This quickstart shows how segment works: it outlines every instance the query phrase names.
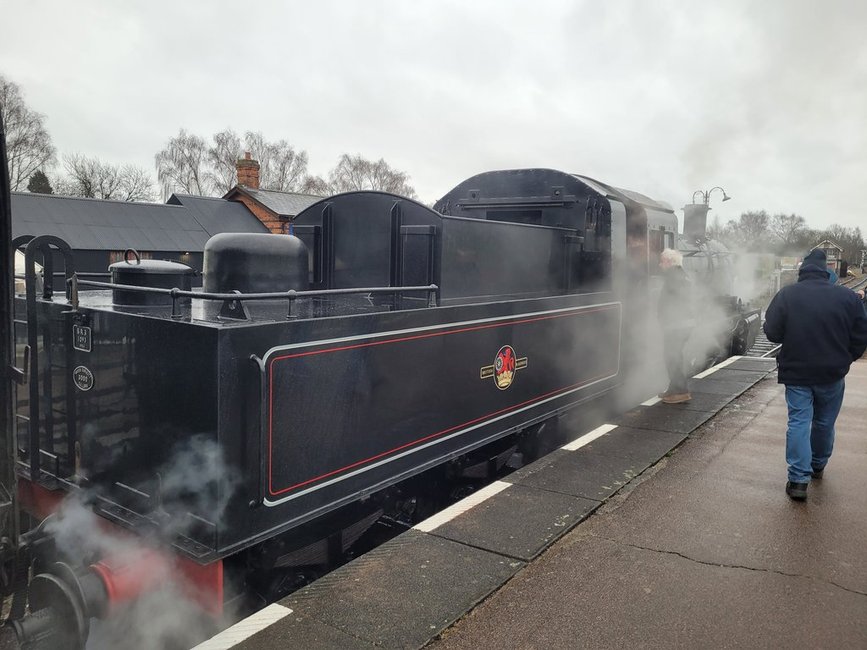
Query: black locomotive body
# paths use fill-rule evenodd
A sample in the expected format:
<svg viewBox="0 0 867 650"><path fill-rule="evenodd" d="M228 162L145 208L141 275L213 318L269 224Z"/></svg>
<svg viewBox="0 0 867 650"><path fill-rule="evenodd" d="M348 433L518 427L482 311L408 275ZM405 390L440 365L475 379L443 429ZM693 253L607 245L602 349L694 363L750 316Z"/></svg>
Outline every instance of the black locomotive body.
<svg viewBox="0 0 867 650"><path fill-rule="evenodd" d="M16 300L19 354L31 354L30 390L20 391L17 450L23 499L33 507L48 494L92 491L94 508L104 517L129 529L169 527L178 552L221 573L223 561L275 538L290 539L293 530L414 476L613 391L643 355L658 252L677 243L677 220L670 206L566 172L535 169L479 174L458 186L431 209L403 197L377 192L356 192L327 198L297 215L290 235L217 235L206 247L203 291L169 289L164 276L173 269L117 266L113 287L70 277L67 296L38 295L35 281ZM62 242L39 237L26 245L29 262L45 261ZM282 561L311 541L305 537L281 546Z"/></svg>
<svg viewBox="0 0 867 650"><path fill-rule="evenodd" d="M24 466L39 453L39 481L72 488L99 486L101 513L125 525L152 518L167 501L161 480L176 454L215 445L230 470L218 488L227 501L222 513L190 510L181 549L203 563L223 557L607 391L621 380L622 301L611 291L610 252L589 251L585 262L579 223L544 226L442 216L412 201L377 192L334 196L299 215L294 226L308 276L290 286L273 277L256 290L317 292L279 301L237 301L235 314L224 316L227 301L193 299L174 308L163 300L151 305L122 306L116 303L125 290L80 292L76 310L65 299L37 300L37 322L42 336L38 377L43 391L32 420L40 430L37 438L21 425L18 446ZM229 291L237 285L208 287L208 264L238 270L242 254L228 246L215 253L206 250L205 291ZM429 287L438 288L372 295L366 288ZM22 404L21 421L25 423L31 404ZM145 282L144 270L127 282ZM282 264L297 267L297 259L286 258Z"/></svg>

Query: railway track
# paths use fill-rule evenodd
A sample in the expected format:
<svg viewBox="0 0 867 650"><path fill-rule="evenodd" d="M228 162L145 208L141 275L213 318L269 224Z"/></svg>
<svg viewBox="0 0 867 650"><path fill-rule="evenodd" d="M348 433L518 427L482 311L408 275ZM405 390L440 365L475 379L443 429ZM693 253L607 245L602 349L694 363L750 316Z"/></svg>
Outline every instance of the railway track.
<svg viewBox="0 0 867 650"><path fill-rule="evenodd" d="M780 344L774 343L768 340L763 331L760 330L755 342L753 346L746 352L745 356L749 357L766 358L776 357L781 346Z"/></svg>
<svg viewBox="0 0 867 650"><path fill-rule="evenodd" d="M859 276L851 276L839 281L839 285L855 290L867 288L867 273Z"/></svg>

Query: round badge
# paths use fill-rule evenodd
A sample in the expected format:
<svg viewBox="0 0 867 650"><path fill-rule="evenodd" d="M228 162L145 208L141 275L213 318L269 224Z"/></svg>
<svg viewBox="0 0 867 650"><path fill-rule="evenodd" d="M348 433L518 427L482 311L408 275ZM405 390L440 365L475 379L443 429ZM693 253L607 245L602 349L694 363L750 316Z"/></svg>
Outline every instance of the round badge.
<svg viewBox="0 0 867 650"><path fill-rule="evenodd" d="M514 350L511 346L507 345L500 348L496 356L494 364L494 377L496 384L499 389L504 390L510 386L513 380L516 368L515 359L516 359Z"/></svg>
<svg viewBox="0 0 867 650"><path fill-rule="evenodd" d="M93 387L94 379L92 372L86 366L78 366L73 371L73 380L77 388L82 391L88 391Z"/></svg>

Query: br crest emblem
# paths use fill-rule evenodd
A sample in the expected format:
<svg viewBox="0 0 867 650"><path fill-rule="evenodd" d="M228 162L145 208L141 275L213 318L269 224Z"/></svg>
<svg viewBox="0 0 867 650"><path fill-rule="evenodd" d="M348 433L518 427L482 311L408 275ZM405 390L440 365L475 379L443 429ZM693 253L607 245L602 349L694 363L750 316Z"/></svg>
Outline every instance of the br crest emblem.
<svg viewBox="0 0 867 650"><path fill-rule="evenodd" d="M504 345L498 351L492 365L482 367L480 370L480 378L483 379L493 378L498 389L505 390L513 383L517 370L523 369L528 366L528 358L524 357L518 358L513 348L509 345Z"/></svg>

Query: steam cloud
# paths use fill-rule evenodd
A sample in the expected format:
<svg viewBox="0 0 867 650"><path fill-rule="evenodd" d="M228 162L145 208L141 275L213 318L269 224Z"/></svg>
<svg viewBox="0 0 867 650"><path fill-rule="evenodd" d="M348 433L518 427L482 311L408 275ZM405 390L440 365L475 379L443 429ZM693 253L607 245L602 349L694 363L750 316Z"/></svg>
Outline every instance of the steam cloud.
<svg viewBox="0 0 867 650"><path fill-rule="evenodd" d="M144 538L113 530L89 507L98 497L96 490L70 494L46 524L46 531L54 537L59 552L75 561L89 563L105 557L117 562L131 562L157 550L169 563L153 567L160 574L149 576L160 586L115 609L107 619L92 621L88 650L127 648L131 650L162 650L166 648L188 648L215 633L215 623L203 613L195 600L192 586L187 584L174 562L175 555L168 543L174 536L191 534L195 520L188 512L219 524L239 479L227 464L217 443L204 436L196 436L180 444L171 458L159 471L162 481L162 503L156 518L160 526Z"/></svg>

